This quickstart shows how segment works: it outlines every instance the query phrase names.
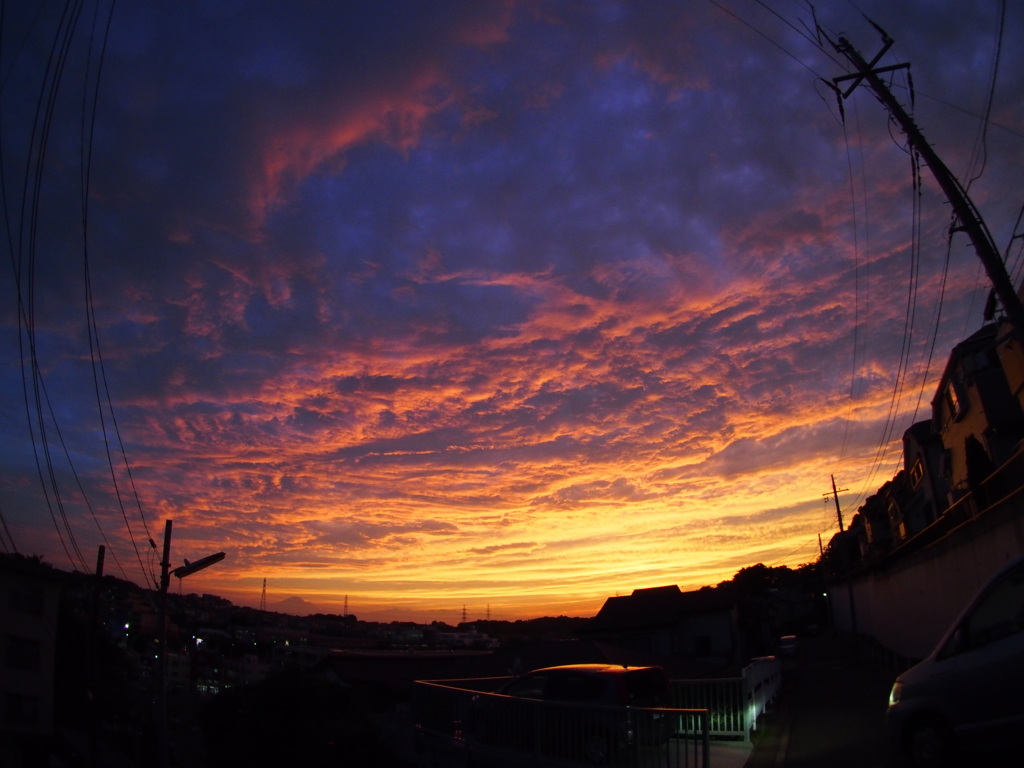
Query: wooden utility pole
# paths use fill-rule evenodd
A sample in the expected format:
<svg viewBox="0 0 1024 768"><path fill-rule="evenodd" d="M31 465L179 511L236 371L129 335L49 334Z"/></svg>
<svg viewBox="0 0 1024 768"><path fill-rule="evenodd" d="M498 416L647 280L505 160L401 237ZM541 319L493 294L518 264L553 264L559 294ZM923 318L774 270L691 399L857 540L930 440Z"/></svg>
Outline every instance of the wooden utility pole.
<svg viewBox="0 0 1024 768"><path fill-rule="evenodd" d="M98 685L100 677L99 656L99 619L105 551L105 545L99 545L98 550L95 574L95 580L89 628L89 687L90 697L89 762L90 768L97 768L97 745L100 716L99 708Z"/></svg>
<svg viewBox="0 0 1024 768"><path fill-rule="evenodd" d="M858 628L850 564L847 543L845 539L842 515L837 493L849 489L837 489L834 475L830 475L832 487L832 493L823 496L832 496L834 501L840 534L839 545L841 557L845 573L852 633L856 642L858 635Z"/></svg>
<svg viewBox="0 0 1024 768"><path fill-rule="evenodd" d="M172 520L168 519L165 524L161 570L158 623L157 695L156 700L159 761L160 768L167 768L168 755L166 705L166 652L167 636L166 627L167 617L166 606L169 583L170 553L172 526Z"/></svg>
<svg viewBox="0 0 1024 768"><path fill-rule="evenodd" d="M838 525L841 534L844 530L843 521L840 507L838 499L838 492L841 491L845 492L849 489L840 489L837 491L834 475L830 475L832 487L832 495L834 500L837 517Z"/></svg>
<svg viewBox="0 0 1024 768"><path fill-rule="evenodd" d="M819 33L855 67L857 73L834 78L833 85L842 106L842 100L848 97L862 82L867 84L903 130L911 147L920 154L951 204L963 230L967 233L1012 327L1017 341L1024 345L1024 310L993 239L978 210L965 189L936 153L915 123L879 76L882 73L911 68L909 63L880 67L875 67L894 42L880 27L869 20L882 36L883 49L868 63L844 36L839 36L838 41L832 41L819 27ZM838 84L853 81L845 91Z"/></svg>

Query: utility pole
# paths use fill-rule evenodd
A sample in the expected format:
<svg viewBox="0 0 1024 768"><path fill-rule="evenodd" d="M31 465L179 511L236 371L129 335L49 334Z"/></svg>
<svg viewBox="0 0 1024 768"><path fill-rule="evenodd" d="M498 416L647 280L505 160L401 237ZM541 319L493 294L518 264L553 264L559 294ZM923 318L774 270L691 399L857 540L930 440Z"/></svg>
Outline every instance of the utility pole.
<svg viewBox="0 0 1024 768"><path fill-rule="evenodd" d="M850 490L845 488L837 490L834 475L830 475L832 487L832 494L825 494L825 496L832 495L834 500L838 523L839 530L842 534L844 530L842 515L838 499L838 492L844 492Z"/></svg>
<svg viewBox="0 0 1024 768"><path fill-rule="evenodd" d="M842 515L837 492L849 490L845 488L837 490L834 475L830 475L832 487L832 493L823 495L827 497L831 495L834 501L840 534L839 545L841 557L845 573L852 633L856 644L859 635L852 582L851 569L847 544L845 540Z"/></svg>
<svg viewBox="0 0 1024 768"><path fill-rule="evenodd" d="M894 42L882 28L868 19L882 37L883 47L871 62L867 62L845 36L839 36L838 41L833 41L819 27L819 33L855 67L857 73L834 78L833 85L842 111L842 102L864 81L904 131L912 148L920 154L942 189L960 222L960 226L968 235L1013 328L1013 332L1019 343L1024 344L1024 310L993 239L978 210L965 189L928 143L920 130L878 75L911 67L909 63L880 67L875 67ZM853 81L845 91L838 84Z"/></svg>
<svg viewBox="0 0 1024 768"><path fill-rule="evenodd" d="M168 519L165 523L161 571L158 624L157 695L156 700L159 761L160 768L167 768L168 753L167 746L166 698L166 622L167 618L166 611L167 594L169 583L170 553L172 526L172 520Z"/></svg>
<svg viewBox="0 0 1024 768"><path fill-rule="evenodd" d="M170 556L172 525L172 520L167 519L165 525L159 597L158 628L158 651L156 675L156 712L158 740L158 757L157 762L160 768L168 768L168 741L166 707L166 689L167 597L170 575ZM225 558L225 552L219 552L190 563L186 558L184 566L176 568L173 572L174 577L181 579L218 562Z"/></svg>
<svg viewBox="0 0 1024 768"><path fill-rule="evenodd" d="M99 613L101 598L103 569L104 565L105 546L99 544L95 574L95 581L89 629L90 667L89 671L90 711L89 760L90 768L97 768L97 748L98 729L100 717L98 696L99 666Z"/></svg>

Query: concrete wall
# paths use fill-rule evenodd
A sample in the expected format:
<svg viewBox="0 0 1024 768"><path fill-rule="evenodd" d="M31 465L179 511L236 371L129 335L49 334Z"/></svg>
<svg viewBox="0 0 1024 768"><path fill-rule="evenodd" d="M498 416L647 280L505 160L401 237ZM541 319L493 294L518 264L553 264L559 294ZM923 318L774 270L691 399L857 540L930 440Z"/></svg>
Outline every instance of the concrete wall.
<svg viewBox="0 0 1024 768"><path fill-rule="evenodd" d="M859 633L874 638L888 649L908 658L919 659L928 655L979 588L1000 568L1024 552L1024 487L1018 492L924 549L884 569L855 578L853 588ZM850 615L846 586L838 583L830 591L836 627L841 632L850 632Z"/></svg>

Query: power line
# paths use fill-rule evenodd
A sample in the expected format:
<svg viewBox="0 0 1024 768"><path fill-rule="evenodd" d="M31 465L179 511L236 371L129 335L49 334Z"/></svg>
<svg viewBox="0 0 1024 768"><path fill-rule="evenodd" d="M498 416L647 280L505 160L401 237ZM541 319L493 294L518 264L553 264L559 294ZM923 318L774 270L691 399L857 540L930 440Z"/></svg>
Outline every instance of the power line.
<svg viewBox="0 0 1024 768"><path fill-rule="evenodd" d="M99 339L99 327L96 318L89 261L88 212L93 141L103 63L116 1L113 0L108 13L98 58L96 80L93 90L91 109L87 108L89 85L88 73L91 62L94 35L98 16L98 2L95 9L89 43L89 53L82 96L80 157L81 177L81 221L83 241L83 268L87 330L94 387L105 448L113 486L124 521L145 578L147 573L138 551L138 546L130 526L116 477L103 410L103 400L100 394L99 379L102 378L107 406L129 480L151 549L155 550L156 546L146 521L117 423L105 370ZM86 131L86 116L90 125ZM97 373L97 362L99 367L99 377Z"/></svg>
<svg viewBox="0 0 1024 768"><path fill-rule="evenodd" d="M919 90L915 88L915 92L917 96L921 96L979 120L985 120L986 118L970 110ZM1024 134L1020 133L1013 129L993 120L989 119L988 124L1019 138L1024 139ZM908 90L908 87L895 82L891 85Z"/></svg>
<svg viewBox="0 0 1024 768"><path fill-rule="evenodd" d="M722 11L735 19L777 48L787 56L795 61L814 75L815 77L824 81L826 79L820 75L808 65L780 44L732 11L725 7L715 0L707 0L713 5Z"/></svg>
<svg viewBox="0 0 1024 768"><path fill-rule="evenodd" d="M972 154L971 164L974 165L976 153L980 153L980 167L976 174L972 176L968 170L969 179L965 190L969 190L972 183L983 175L987 162L987 131L993 104L1000 60L1006 12L1006 0L1002 0L1001 4L1000 17L990 85L983 122L979 129L979 136L975 143L975 150Z"/></svg>
<svg viewBox="0 0 1024 768"><path fill-rule="evenodd" d="M19 552L5 517L1 507L0 509L0 523L6 533L7 538L10 543L11 547L16 554Z"/></svg>
<svg viewBox="0 0 1024 768"><path fill-rule="evenodd" d="M65 442L54 412L52 402L45 387L45 381L40 374L40 383L56 433L78 488L89 512L92 517L107 548L110 552L126 581L128 578L121 563L112 547L88 498L82 483L76 470Z"/></svg>
<svg viewBox="0 0 1024 768"><path fill-rule="evenodd" d="M859 246L856 205L856 195L852 161L845 121L842 126L848 164L851 198L851 211L853 227L854 247L854 285L855 289L853 355L848 408L841 447L838 462L842 461L847 443L854 399L854 391L857 369L857 353L859 329Z"/></svg>

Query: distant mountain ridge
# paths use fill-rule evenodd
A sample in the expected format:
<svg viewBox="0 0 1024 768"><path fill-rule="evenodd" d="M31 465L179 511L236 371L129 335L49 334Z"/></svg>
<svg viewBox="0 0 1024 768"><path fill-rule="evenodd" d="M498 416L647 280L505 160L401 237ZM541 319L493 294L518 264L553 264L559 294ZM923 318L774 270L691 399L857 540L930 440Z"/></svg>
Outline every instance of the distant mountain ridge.
<svg viewBox="0 0 1024 768"><path fill-rule="evenodd" d="M322 609L298 596L291 596L283 600L275 603L268 604L267 611L281 613L299 616L306 616L317 613L323 613Z"/></svg>

